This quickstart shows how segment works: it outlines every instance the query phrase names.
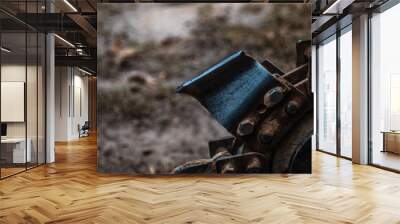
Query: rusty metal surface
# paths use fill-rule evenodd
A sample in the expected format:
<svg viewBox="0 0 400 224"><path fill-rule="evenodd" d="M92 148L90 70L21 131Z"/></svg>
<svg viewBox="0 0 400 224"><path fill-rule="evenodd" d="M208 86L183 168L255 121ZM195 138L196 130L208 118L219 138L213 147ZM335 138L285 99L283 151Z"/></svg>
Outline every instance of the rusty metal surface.
<svg viewBox="0 0 400 224"><path fill-rule="evenodd" d="M311 173L311 152L310 141L313 130L313 102L310 88L309 59L310 41L302 41L297 43L297 67L291 71L285 73L268 61L261 64L240 51L228 57L198 76L179 87L177 92L191 95L201 102L204 107L215 117L217 121L234 136L209 142L210 159L191 161L176 168L172 173L219 173L223 174L232 173Z"/></svg>

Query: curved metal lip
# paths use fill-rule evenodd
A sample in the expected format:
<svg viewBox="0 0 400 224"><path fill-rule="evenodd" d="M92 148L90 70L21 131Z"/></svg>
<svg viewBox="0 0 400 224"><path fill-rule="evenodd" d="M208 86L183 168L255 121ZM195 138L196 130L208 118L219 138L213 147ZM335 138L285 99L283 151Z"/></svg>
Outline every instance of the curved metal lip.
<svg viewBox="0 0 400 224"><path fill-rule="evenodd" d="M227 130L233 134L235 131L235 127L242 118L248 113L255 108L265 93L265 90L273 87L277 85L276 81L268 70L252 57L247 55L244 51L241 50L229 55L190 80L185 82L177 88L177 92L187 94L193 97L200 102L205 109Z"/></svg>
<svg viewBox="0 0 400 224"><path fill-rule="evenodd" d="M179 93L185 93L185 90L191 86L195 84L199 81L203 79L208 77L213 74L213 72L223 67L228 62L236 58L243 56L247 56L243 50L240 50L236 52L225 58L212 66L203 72L196 76L192 79L185 82L176 88L176 92Z"/></svg>

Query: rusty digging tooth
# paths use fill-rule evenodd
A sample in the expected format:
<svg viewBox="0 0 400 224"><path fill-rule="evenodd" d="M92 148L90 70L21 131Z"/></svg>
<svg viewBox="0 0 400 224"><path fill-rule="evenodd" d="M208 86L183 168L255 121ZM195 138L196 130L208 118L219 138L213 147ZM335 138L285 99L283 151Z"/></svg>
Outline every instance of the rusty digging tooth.
<svg viewBox="0 0 400 224"><path fill-rule="evenodd" d="M258 173L262 172L262 163L258 157L254 157L252 158L247 162L246 171L248 173Z"/></svg>
<svg viewBox="0 0 400 224"><path fill-rule="evenodd" d="M274 106L278 104L284 97L284 93L285 91L283 87L279 86L268 91L264 96L264 104L269 108Z"/></svg>
<svg viewBox="0 0 400 224"><path fill-rule="evenodd" d="M277 119L273 119L273 120L263 122L263 123L258 133L258 135L257 137L259 142L263 144L267 144L271 142L272 141L275 134L279 129L280 127L279 121Z"/></svg>
<svg viewBox="0 0 400 224"><path fill-rule="evenodd" d="M260 119L260 115L257 113L253 113L247 117L242 121L239 124L237 130L237 134L240 136L245 136L251 134L254 130L255 127L257 123Z"/></svg>

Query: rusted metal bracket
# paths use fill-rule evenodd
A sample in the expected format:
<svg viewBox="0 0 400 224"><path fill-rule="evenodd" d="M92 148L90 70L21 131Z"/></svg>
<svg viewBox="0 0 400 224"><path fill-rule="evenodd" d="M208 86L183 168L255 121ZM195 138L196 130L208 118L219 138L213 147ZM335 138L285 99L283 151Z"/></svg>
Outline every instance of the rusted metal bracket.
<svg viewBox="0 0 400 224"><path fill-rule="evenodd" d="M259 63L241 51L232 54L193 79L186 82L179 87L176 92L189 94L195 98L214 116L216 120L234 136L209 142L210 159L191 161L176 168L172 173L258 173L302 171L302 168L298 169L297 164L302 167L309 167L303 164L312 160L305 159L303 151L308 149L304 148L312 134L312 97L310 87L309 63L310 41L297 42L297 67L289 72L285 73L268 60ZM296 161L297 155L302 155L303 162ZM301 135L293 130L302 130Z"/></svg>

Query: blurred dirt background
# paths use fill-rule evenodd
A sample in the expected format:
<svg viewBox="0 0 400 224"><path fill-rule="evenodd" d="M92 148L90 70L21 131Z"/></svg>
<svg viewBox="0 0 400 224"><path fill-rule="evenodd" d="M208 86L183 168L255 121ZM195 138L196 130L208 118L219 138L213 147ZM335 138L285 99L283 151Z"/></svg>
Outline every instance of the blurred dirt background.
<svg viewBox="0 0 400 224"><path fill-rule="evenodd" d="M235 51L242 50L259 61L267 57L287 72L295 66L295 43L299 40L310 39L311 10L308 4L270 4L256 3L234 4L146 4L99 4L98 20L98 169L102 172L112 172L136 174L167 174L176 166L193 159L208 158L208 141L230 135L195 100L188 96L175 94L176 87L184 81L190 79Z"/></svg>

